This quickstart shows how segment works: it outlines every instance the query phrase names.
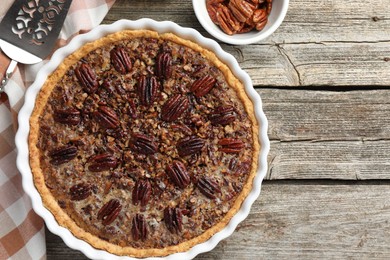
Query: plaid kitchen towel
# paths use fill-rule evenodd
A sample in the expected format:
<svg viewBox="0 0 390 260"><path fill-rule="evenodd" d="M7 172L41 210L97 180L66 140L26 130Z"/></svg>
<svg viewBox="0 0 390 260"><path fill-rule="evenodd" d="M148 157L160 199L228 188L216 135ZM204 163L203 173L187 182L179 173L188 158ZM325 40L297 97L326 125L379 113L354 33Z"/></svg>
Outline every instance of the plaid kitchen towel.
<svg viewBox="0 0 390 260"><path fill-rule="evenodd" d="M0 94L0 259L46 259L46 253L44 227L42 219L37 216L32 209L30 200L24 192L22 188L21 177L16 167L16 153L14 141L15 132L17 129L17 113L23 104L25 91L32 83L38 70L42 67L45 61L34 65L19 65L14 74L5 88L6 94ZM100 24L110 8L114 4L115 0L73 0L67 17L57 43L56 48L64 45L75 35L87 31ZM0 79L1 79L8 64L9 60L0 52ZM2 0L0 11L0 21L12 3L12 0ZM26 6L33 11L38 9L40 0L26 0ZM49 0L54 4L58 4L59 0Z"/></svg>

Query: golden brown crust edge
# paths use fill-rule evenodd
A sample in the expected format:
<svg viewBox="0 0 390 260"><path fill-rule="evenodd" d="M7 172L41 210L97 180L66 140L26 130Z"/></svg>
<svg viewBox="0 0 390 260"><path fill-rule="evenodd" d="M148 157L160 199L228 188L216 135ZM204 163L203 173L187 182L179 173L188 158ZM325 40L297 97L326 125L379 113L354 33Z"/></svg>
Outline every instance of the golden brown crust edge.
<svg viewBox="0 0 390 260"><path fill-rule="evenodd" d="M234 76L229 68L217 58L215 54L210 51L191 41L183 39L171 33L159 34L157 32L146 30L124 30L104 37L91 43L87 43L65 59L55 71L49 76L37 97L34 109L30 118L30 132L29 137L30 165L33 175L34 183L42 198L44 206L52 212L59 225L68 228L76 237L86 241L95 248L102 249L114 254L121 255L126 255L136 257L164 256L175 253L187 251L194 246L204 242L216 233L222 230L239 210L241 205L252 189L254 176L256 176L260 146L258 136L259 126L254 114L254 108L252 103L245 92L243 84ZM231 208L221 221L199 236L174 246L158 249L141 249L130 247L123 247L109 243L87 232L81 228L61 209L49 190L46 186L43 173L40 168L39 151L36 145L39 135L39 117L56 83L72 65L89 52L106 44L124 39L134 38L135 37L151 37L169 40L191 48L199 52L221 70L230 86L237 92L239 97L243 103L249 118L252 122L253 140L253 157L251 171L241 193L239 195Z"/></svg>

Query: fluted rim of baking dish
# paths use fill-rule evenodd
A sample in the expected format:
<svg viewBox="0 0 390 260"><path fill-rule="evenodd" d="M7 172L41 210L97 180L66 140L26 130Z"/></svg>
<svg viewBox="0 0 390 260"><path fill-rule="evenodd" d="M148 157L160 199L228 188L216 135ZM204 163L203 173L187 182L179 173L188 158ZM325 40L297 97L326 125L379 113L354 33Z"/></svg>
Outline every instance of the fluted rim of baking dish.
<svg viewBox="0 0 390 260"><path fill-rule="evenodd" d="M63 59L85 44L110 34L123 30L132 30L146 29L153 30L159 33L172 33L197 43L203 47L215 53L220 60L229 66L235 76L243 82L247 94L253 103L255 116L259 124L259 139L261 147L259 155L259 161L257 173L254 180L252 189L238 211L224 228L215 234L208 240L191 248L187 251L176 253L163 257L151 257L145 259L191 259L199 254L212 250L219 242L232 234L237 226L241 222L248 216L251 206L260 194L262 181L266 175L267 167L267 157L270 145L267 134L268 122L262 108L262 102L260 96L254 89L249 75L240 68L238 63L232 55L227 53L213 40L204 37L194 29L182 27L170 21L156 21L146 18L134 21L126 20L120 20L109 25L101 25L87 33L74 37L69 44L59 49L52 55L51 60L40 69L33 84L27 90L25 96L25 102L18 115L19 128L16 134L15 142L17 149L17 166L22 176L22 182L23 188L32 201L32 206L35 212L44 219L47 227L51 232L61 237L66 245L73 249L80 251L88 257L92 259L137 259L132 257L115 255L103 250L97 249L86 242L77 238L67 229L59 225L50 211L44 207L41 196L35 187L29 161L28 135L30 130L29 119L33 110L38 93L49 75L56 69Z"/></svg>

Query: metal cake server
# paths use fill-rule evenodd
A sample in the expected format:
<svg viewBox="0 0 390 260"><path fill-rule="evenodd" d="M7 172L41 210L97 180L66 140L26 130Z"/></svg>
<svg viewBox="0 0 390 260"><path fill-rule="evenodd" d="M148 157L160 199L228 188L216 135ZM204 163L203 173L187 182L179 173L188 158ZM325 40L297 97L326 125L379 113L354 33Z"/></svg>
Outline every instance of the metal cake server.
<svg viewBox="0 0 390 260"><path fill-rule="evenodd" d="M7 12L0 24L0 48L11 60L0 86L0 93L4 92L4 88L15 69L18 62L25 64L34 64L40 62L50 54L57 39L69 9L72 0L16 0Z"/></svg>

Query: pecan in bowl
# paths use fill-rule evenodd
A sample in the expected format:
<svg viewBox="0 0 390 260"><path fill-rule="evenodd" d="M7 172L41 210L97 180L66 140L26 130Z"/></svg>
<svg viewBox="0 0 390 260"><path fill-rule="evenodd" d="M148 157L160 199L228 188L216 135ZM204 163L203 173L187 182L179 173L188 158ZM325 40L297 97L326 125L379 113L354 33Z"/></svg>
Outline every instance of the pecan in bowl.
<svg viewBox="0 0 390 260"><path fill-rule="evenodd" d="M281 24L287 12L289 0L192 0L193 8L198 20L206 31L216 38L226 43L238 45L251 44L263 40L272 34Z"/></svg>
<svg viewBox="0 0 390 260"><path fill-rule="evenodd" d="M269 147L267 135L267 121L262 111L260 97L252 86L249 76L241 70L233 57L224 53L217 43L204 38L198 33L170 23L158 23L146 18L136 22L119 21L111 26L99 28L98 32L75 38L76 43L58 54L45 67L25 97L35 101L34 107L27 105L20 112L20 126L16 141L18 149L18 166L25 180L26 193L34 200L34 208L52 230L75 248L93 258L114 259L117 255L141 258L150 257L163 257L177 253L186 259L194 258L199 251L193 249L197 244L204 251L211 250L216 245L209 239L218 233L217 241L228 236L242 220L240 216L248 214L250 206L257 198L267 165L266 159Z"/></svg>

